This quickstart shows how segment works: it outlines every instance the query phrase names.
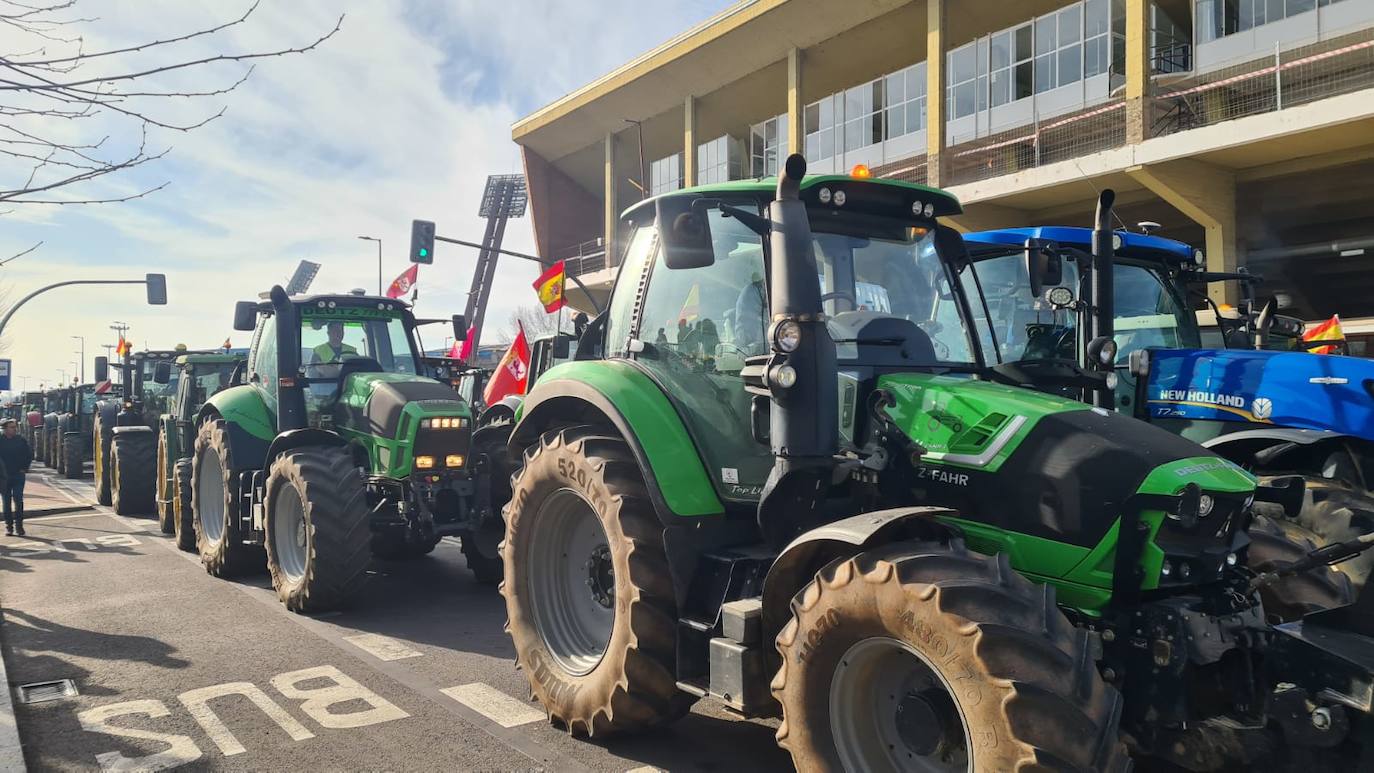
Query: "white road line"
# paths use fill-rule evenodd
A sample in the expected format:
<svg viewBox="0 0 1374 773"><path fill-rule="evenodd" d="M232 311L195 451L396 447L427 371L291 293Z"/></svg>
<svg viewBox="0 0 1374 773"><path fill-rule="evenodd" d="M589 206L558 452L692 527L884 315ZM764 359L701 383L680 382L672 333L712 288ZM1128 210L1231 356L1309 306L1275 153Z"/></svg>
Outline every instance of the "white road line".
<svg viewBox="0 0 1374 773"><path fill-rule="evenodd" d="M539 721L543 721L547 718L545 713L484 683L472 683L439 690L444 694L506 729Z"/></svg>
<svg viewBox="0 0 1374 773"><path fill-rule="evenodd" d="M391 661L422 656L422 653L407 646L398 640L378 634L362 634L353 636L344 637L344 640L383 661Z"/></svg>
<svg viewBox="0 0 1374 773"><path fill-rule="evenodd" d="M87 518L97 516L103 516L106 514L98 511L92 510L89 512L65 515L41 516L33 517L26 515L24 520L26 524L36 522L47 522L61 520L81 518Z"/></svg>
<svg viewBox="0 0 1374 773"><path fill-rule="evenodd" d="M624 772L626 773L663 773L663 769L652 766L642 766L630 769Z"/></svg>

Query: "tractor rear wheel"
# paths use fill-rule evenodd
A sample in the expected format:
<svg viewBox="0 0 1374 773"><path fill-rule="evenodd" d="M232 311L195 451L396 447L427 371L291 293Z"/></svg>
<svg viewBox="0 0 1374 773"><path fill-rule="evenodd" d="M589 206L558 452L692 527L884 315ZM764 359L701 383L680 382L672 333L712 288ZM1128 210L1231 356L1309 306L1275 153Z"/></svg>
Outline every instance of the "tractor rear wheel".
<svg viewBox="0 0 1374 773"><path fill-rule="evenodd" d="M197 543L192 500L192 461L185 459L177 462L174 467L175 477L173 485L174 534L177 547L185 552L195 552Z"/></svg>
<svg viewBox="0 0 1374 773"><path fill-rule="evenodd" d="M1091 653L1087 630L1074 628L1057 607L1052 587L1033 584L1013 571L1005 555L991 557L970 553L957 539L950 544L898 543L829 564L792 600L792 618L775 640L782 662L771 687L784 712L776 740L789 751L798 770L933 771L1037 770L1126 771L1131 763L1117 732L1123 703L1120 694L1101 680Z"/></svg>
<svg viewBox="0 0 1374 773"><path fill-rule="evenodd" d="M122 515L147 514L154 510L154 481L156 453L155 436L149 432L125 432L116 435L112 441L110 456L112 502L115 513Z"/></svg>
<svg viewBox="0 0 1374 773"><path fill-rule="evenodd" d="M375 533L371 536L370 547L372 555L380 559L395 561L419 558L432 553L440 541L440 537L432 535L418 539L410 534L409 529L397 528Z"/></svg>
<svg viewBox="0 0 1374 773"><path fill-rule="evenodd" d="M64 434L57 430L54 436L55 449L54 449L52 466L55 472L60 476L65 477L65 469Z"/></svg>
<svg viewBox="0 0 1374 773"><path fill-rule="evenodd" d="M84 441L81 433L68 433L64 436L62 453L64 459L63 468L63 473L67 479L81 479L84 474Z"/></svg>
<svg viewBox="0 0 1374 773"><path fill-rule="evenodd" d="M163 534L175 534L174 509L169 484L171 477L168 467L167 446L166 434L159 429L157 440L155 474L155 505L158 517L159 527Z"/></svg>
<svg viewBox="0 0 1374 773"><path fill-rule="evenodd" d="M695 699L676 688L676 608L660 525L648 496L642 476L626 442L597 428L583 426L548 432L525 453L523 467L513 482L513 496L505 511L505 538L501 548L509 632L534 696L543 704L551 719L575 733L598 737L650 728L681 718Z"/></svg>
<svg viewBox="0 0 1374 773"><path fill-rule="evenodd" d="M275 459L266 483L265 524L268 568L280 600L291 610L304 613L325 611L341 607L353 600L364 585L371 556L371 529L366 487L351 452L342 446L299 447Z"/></svg>
<svg viewBox="0 0 1374 773"><path fill-rule="evenodd" d="M93 421L92 441L94 474L97 504L109 506L112 502L109 462L109 456L112 436L103 426L98 414Z"/></svg>
<svg viewBox="0 0 1374 773"><path fill-rule="evenodd" d="M1286 622L1298 619L1307 613L1349 604L1355 600L1354 586L1350 578L1337 567L1321 566L1296 575L1285 577L1260 589L1265 613ZM1278 565L1296 561L1321 545L1316 535L1294 522L1256 515L1248 533L1251 539L1247 562L1249 567L1258 572L1266 571Z"/></svg>
<svg viewBox="0 0 1374 773"><path fill-rule="evenodd" d="M202 563L209 574L219 577L231 577L260 569L263 565L263 551L257 546L245 544L239 527L238 508L238 470L234 467L227 426L223 419L212 419L201 424L195 443L191 484L195 539Z"/></svg>
<svg viewBox="0 0 1374 773"><path fill-rule="evenodd" d="M492 557L485 554L479 544L478 537L471 532L461 535L461 549L467 566L479 584L486 585L497 585L502 581L504 574L503 563L499 555Z"/></svg>

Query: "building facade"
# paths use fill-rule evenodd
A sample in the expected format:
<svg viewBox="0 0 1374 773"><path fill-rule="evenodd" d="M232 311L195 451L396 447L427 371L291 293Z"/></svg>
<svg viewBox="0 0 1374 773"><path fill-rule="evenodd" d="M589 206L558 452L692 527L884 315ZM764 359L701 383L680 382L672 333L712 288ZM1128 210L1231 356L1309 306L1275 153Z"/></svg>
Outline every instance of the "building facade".
<svg viewBox="0 0 1374 773"><path fill-rule="evenodd" d="M1247 269L1263 278L1258 291L1290 300L1292 313L1313 320L1340 313L1350 330L1374 329L1374 0L851 0L746 0L606 76L519 121L512 132L524 155L536 241L548 259L564 258L596 295L610 288L623 246L617 215L640 198L698 184L773 174L792 149L803 151L813 172L842 172L864 163L876 174L943 187L958 196L966 210L953 224L965 230L1035 224L1089 225L1097 190L1116 189L1122 223L1158 222L1160 234L1202 247L1212 270ZM1237 288L1219 285L1209 290L1217 300L1235 301Z"/></svg>

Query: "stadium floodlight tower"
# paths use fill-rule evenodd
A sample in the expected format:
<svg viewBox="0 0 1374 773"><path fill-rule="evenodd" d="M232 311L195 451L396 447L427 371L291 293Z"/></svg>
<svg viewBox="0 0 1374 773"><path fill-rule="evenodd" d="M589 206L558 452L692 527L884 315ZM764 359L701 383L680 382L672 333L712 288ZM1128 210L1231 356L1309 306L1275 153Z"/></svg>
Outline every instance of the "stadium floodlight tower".
<svg viewBox="0 0 1374 773"><path fill-rule="evenodd" d="M465 311L465 316L472 328L470 351L477 353L484 324L485 313L508 218L523 218L529 200L524 175L508 175L492 175L488 177L478 213L487 223Z"/></svg>

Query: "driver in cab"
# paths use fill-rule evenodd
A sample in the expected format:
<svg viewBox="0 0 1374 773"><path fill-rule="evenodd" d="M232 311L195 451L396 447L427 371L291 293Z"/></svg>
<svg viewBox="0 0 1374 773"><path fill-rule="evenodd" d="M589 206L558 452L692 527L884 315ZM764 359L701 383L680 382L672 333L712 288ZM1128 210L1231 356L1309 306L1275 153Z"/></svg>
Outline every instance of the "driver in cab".
<svg viewBox="0 0 1374 773"><path fill-rule="evenodd" d="M310 366L331 365L338 366L342 361L345 355L358 356L358 351L355 347L343 341L345 329L343 322L335 321L327 323L327 341L313 348Z"/></svg>

